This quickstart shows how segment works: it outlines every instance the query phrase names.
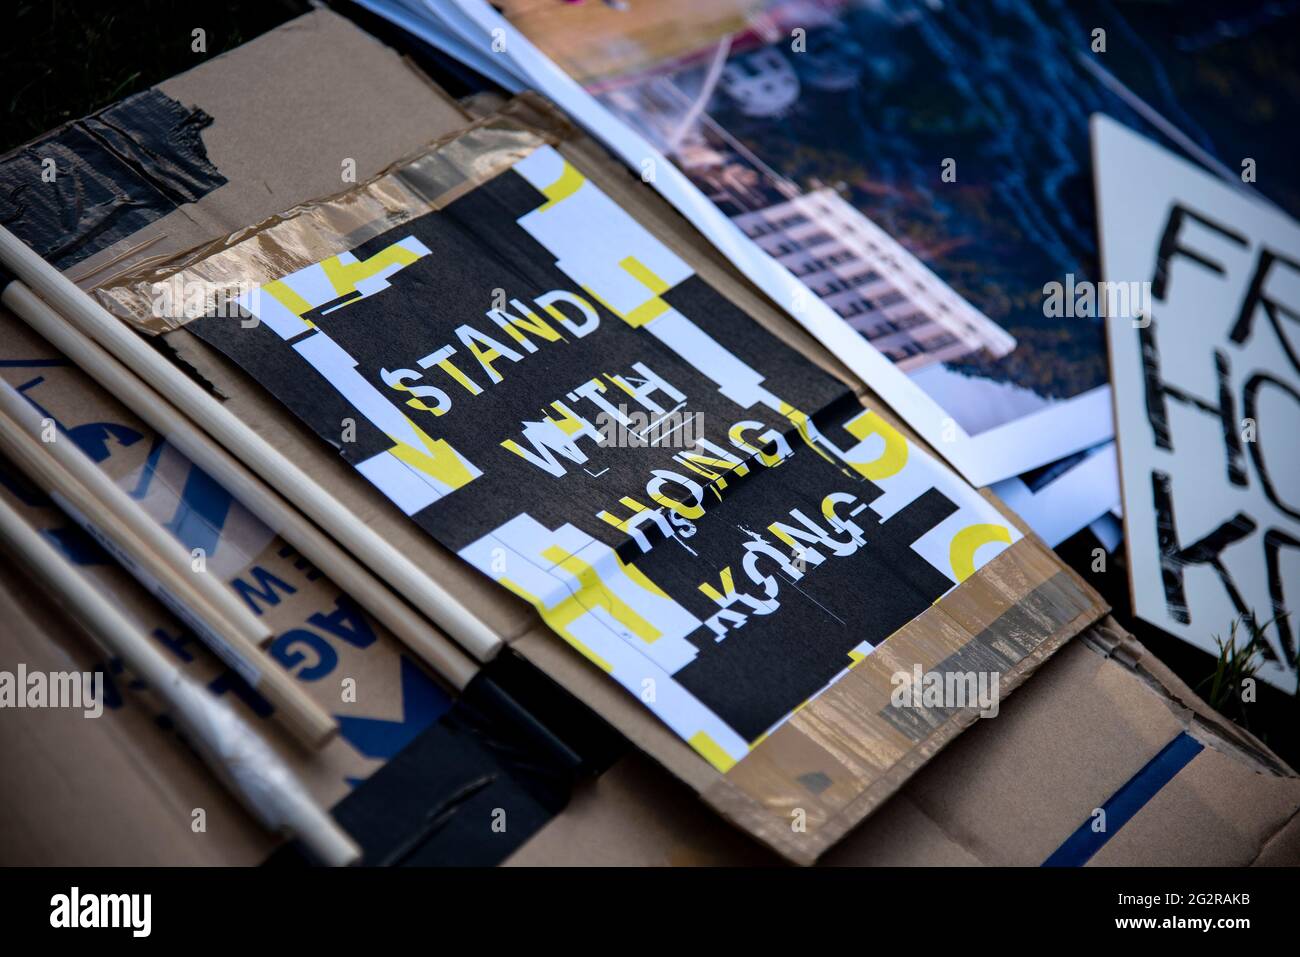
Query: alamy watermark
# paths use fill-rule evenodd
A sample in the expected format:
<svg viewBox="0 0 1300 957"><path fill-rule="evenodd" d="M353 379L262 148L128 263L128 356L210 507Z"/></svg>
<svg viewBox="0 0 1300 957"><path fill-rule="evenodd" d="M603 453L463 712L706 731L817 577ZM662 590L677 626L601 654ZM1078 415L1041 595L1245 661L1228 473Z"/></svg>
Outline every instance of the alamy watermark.
<svg viewBox="0 0 1300 957"><path fill-rule="evenodd" d="M1073 273L1067 273L1064 283L1055 281L1043 285L1043 314L1049 318L1091 318L1129 319L1142 328L1149 323L1151 314L1151 283L1147 281L1117 282L1077 280Z"/></svg>
<svg viewBox="0 0 1300 957"><path fill-rule="evenodd" d="M630 410L621 404L614 412L602 412L595 417L595 424L600 434L599 445L609 448L660 447L665 448L694 448L697 440L703 436L703 415L698 412L687 412L680 408L659 414L652 414L640 409Z"/></svg>
<svg viewBox="0 0 1300 957"><path fill-rule="evenodd" d="M55 672L29 671L24 663L19 663L15 672L0 670L0 709L44 708L82 710L85 718L97 718L102 715L104 706L104 675L102 671L90 672Z"/></svg>
<svg viewBox="0 0 1300 957"><path fill-rule="evenodd" d="M90 928L95 929L112 928L129 929L135 938L150 937L151 929L152 894L146 893L82 893L79 887L73 885L67 894L57 894L51 897L50 927L58 929Z"/></svg>
<svg viewBox="0 0 1300 957"><path fill-rule="evenodd" d="M182 322L202 317L231 318L239 319L247 327L258 325L260 310L261 285L257 283L235 280L219 283L201 280L186 280L181 273L164 281L150 283L151 314L154 318L167 319Z"/></svg>
<svg viewBox="0 0 1300 957"><path fill-rule="evenodd" d="M891 677L892 686L891 703L895 708L956 709L979 707L980 716L987 718L996 717L999 711L1000 693L1000 673L996 671L923 671L919 663L910 671L896 671Z"/></svg>

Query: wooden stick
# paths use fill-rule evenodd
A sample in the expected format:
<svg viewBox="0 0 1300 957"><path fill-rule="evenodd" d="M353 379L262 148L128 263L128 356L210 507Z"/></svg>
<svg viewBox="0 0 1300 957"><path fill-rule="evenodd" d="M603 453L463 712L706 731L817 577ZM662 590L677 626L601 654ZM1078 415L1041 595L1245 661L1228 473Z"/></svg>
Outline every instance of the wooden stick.
<svg viewBox="0 0 1300 957"><path fill-rule="evenodd" d="M239 459L367 565L380 579L388 582L479 661L489 661L502 647L501 639L440 584L397 550L223 405L148 346L138 336L7 230L0 226L0 263L70 322L137 373Z"/></svg>
<svg viewBox="0 0 1300 957"><path fill-rule="evenodd" d="M0 301L199 467L209 474L240 502L358 602L456 690L462 690L478 671L474 662L365 568L300 514L121 363L52 310L20 282L11 282L0 296Z"/></svg>
<svg viewBox="0 0 1300 957"><path fill-rule="evenodd" d="M266 646L274 637L269 627L252 613L224 583L206 572L206 559L200 572L195 569L191 556L178 541L144 510L142 506L115 483L69 438L55 432L49 441L41 441L41 446L97 500L102 507L110 511L159 556L183 572L187 567L192 573L191 584L207 604L215 608L232 627L250 643L259 647ZM40 414L8 383L0 380L0 411L34 438L41 435L43 424Z"/></svg>
<svg viewBox="0 0 1300 957"><path fill-rule="evenodd" d="M41 443L11 416L13 401L26 405L9 384L0 382L0 446L69 516L101 542L128 571L190 627L199 638L276 708L276 716L303 744L318 749L337 732L337 722L308 696L290 675L261 653L257 644L235 626L195 587L197 575L189 570L189 554L116 486L111 487L139 511L129 519L95 494L106 491L99 482L113 484L87 459L81 458L95 474L93 478L78 466L76 472L69 470L47 448L61 443ZM155 537L144 525L160 534Z"/></svg>
<svg viewBox="0 0 1300 957"><path fill-rule="evenodd" d="M66 610L113 655L121 658L129 670L159 695L209 767L245 807L268 829L296 836L322 862L336 867L354 863L362 857L359 848L326 811L318 806L290 768L246 721L226 704L195 683L171 662L52 546L6 502L0 498L0 541L44 584Z"/></svg>

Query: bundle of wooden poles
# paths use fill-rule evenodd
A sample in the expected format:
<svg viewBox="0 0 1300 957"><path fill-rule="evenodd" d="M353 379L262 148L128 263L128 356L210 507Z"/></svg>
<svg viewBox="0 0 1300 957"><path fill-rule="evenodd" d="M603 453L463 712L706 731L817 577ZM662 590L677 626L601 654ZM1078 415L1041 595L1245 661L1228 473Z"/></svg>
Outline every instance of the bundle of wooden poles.
<svg viewBox="0 0 1300 957"><path fill-rule="evenodd" d="M100 384L342 588L455 689L462 689L501 641L440 584L385 542L350 510L12 233L0 227L0 302ZM337 731L337 723L263 650L274 636L235 596L94 463L6 383L0 382L0 451L101 544L204 643L273 705L276 718L302 747L321 748ZM353 864L361 854L355 843L317 803L256 729L186 676L84 576L4 502L0 500L0 541L55 595L91 635L157 692L217 776L266 827L295 837L324 864Z"/></svg>

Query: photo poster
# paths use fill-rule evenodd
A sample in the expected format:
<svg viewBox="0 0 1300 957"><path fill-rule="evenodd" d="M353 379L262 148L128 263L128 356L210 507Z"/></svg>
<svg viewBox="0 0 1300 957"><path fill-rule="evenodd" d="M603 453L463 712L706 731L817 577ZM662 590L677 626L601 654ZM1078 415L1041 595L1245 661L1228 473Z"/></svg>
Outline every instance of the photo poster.
<svg viewBox="0 0 1300 957"><path fill-rule="evenodd" d="M1215 655L1217 638L1228 639L1234 623L1254 619L1267 638L1259 678L1291 692L1296 688L1296 640L1300 595L1300 225L1247 193L1223 182L1106 117L1097 116L1092 125L1104 275L1108 283L1150 283L1150 316L1108 322L1123 495L1123 515L1135 614ZM1250 628L1238 625L1238 648L1250 637Z"/></svg>
<svg viewBox="0 0 1300 957"><path fill-rule="evenodd" d="M239 364L437 541L533 606L552 630L616 680L721 772L727 771L776 725L1021 536L981 495L857 400L850 389L761 329L549 146L454 201L345 253L287 274L240 301L260 322L210 314L185 327Z"/></svg>
<svg viewBox="0 0 1300 957"><path fill-rule="evenodd" d="M1261 141L1256 117L1270 114L1262 92L1251 85L1253 61L1267 62L1269 25L1285 15L1264 9L1219 37L1209 14L1175 16L1178 43L1172 47L1128 26L1148 15L1133 5L1089 4L1078 10L1047 0L958 4L769 0L704 5L672 2L631 7L503 2L494 10L481 0L458 0L454 5L426 3L417 27L402 13L407 26L450 52L491 49L512 67L513 88L541 89L643 175L653 165L653 183L741 269L843 360L972 483L983 486L1044 465L1113 437L1101 317L1047 308L1047 284L1082 285L1098 278L1087 158L1078 149L1092 111L1110 112L1223 171L1216 144ZM1248 114L1213 108L1225 88L1259 106ZM1094 50L1093 26L1108 26L1108 46ZM369 0L379 13L398 5ZM1073 502L1080 518L1092 502Z"/></svg>

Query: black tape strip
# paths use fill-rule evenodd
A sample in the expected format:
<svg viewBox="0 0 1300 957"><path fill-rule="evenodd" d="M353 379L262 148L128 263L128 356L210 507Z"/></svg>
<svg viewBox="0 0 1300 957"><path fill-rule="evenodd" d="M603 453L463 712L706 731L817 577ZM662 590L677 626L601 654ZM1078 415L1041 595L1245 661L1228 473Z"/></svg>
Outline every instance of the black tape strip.
<svg viewBox="0 0 1300 957"><path fill-rule="evenodd" d="M107 247L184 204L192 203L227 181L210 162L200 134L213 120L200 109L190 109L152 88L60 128L0 159L0 222L55 266L63 270Z"/></svg>
<svg viewBox="0 0 1300 957"><path fill-rule="evenodd" d="M595 712L572 695L539 669L513 652L503 652L481 671L465 690L456 707L462 711L472 709L483 723L495 718L511 720L521 737L531 742L531 747L550 753L556 763L564 765L581 774L598 774L607 769L627 751L627 740Z"/></svg>
<svg viewBox="0 0 1300 957"><path fill-rule="evenodd" d="M578 776L602 772L627 750L626 742L597 715L524 660L507 650L478 675L452 709L332 809L335 819L364 849L363 863L370 866L489 866L498 864L565 807ZM267 860L267 866L293 866L309 862L297 842L281 848Z"/></svg>

